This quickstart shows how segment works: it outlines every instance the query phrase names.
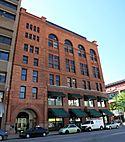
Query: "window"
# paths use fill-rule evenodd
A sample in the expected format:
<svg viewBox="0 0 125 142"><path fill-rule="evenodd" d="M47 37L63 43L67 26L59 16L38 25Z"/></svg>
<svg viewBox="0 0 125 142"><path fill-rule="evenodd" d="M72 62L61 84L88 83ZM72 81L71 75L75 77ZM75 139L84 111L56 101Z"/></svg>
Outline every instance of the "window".
<svg viewBox="0 0 125 142"><path fill-rule="evenodd" d="M2 10L0 10L0 16L5 17L12 20L15 20L16 16L17 15L12 14Z"/></svg>
<svg viewBox="0 0 125 142"><path fill-rule="evenodd" d="M86 81L84 79L83 82L83 88L86 89L87 89L86 85Z"/></svg>
<svg viewBox="0 0 125 142"><path fill-rule="evenodd" d="M77 88L77 86L76 79L72 79L72 86L73 88Z"/></svg>
<svg viewBox="0 0 125 142"><path fill-rule="evenodd" d="M37 28L37 32L39 33L40 32L40 28L38 26Z"/></svg>
<svg viewBox="0 0 125 142"><path fill-rule="evenodd" d="M52 74L50 74L49 79L49 83L50 85L54 85L54 75Z"/></svg>
<svg viewBox="0 0 125 142"><path fill-rule="evenodd" d="M23 62L24 64L28 64L28 56L23 56Z"/></svg>
<svg viewBox="0 0 125 142"><path fill-rule="evenodd" d="M81 57L86 58L85 48L81 45L78 45L78 55Z"/></svg>
<svg viewBox="0 0 125 142"><path fill-rule="evenodd" d="M71 78L67 78L67 83L68 87L72 87L72 82Z"/></svg>
<svg viewBox="0 0 125 142"><path fill-rule="evenodd" d="M103 84L99 83L101 93L103 91L102 86L102 85Z"/></svg>
<svg viewBox="0 0 125 142"><path fill-rule="evenodd" d="M3 102L4 96L4 92L2 91L0 91L0 103Z"/></svg>
<svg viewBox="0 0 125 142"><path fill-rule="evenodd" d="M1 73L0 71L0 83L5 83L6 81L6 73Z"/></svg>
<svg viewBox="0 0 125 142"><path fill-rule="evenodd" d="M80 99L71 99L73 100L68 99L68 105L71 106L80 106Z"/></svg>
<svg viewBox="0 0 125 142"><path fill-rule="evenodd" d="M30 53L33 53L34 52L34 48L31 44L30 46Z"/></svg>
<svg viewBox="0 0 125 142"><path fill-rule="evenodd" d="M0 60L8 61L9 59L9 53L4 51L0 51Z"/></svg>
<svg viewBox="0 0 125 142"><path fill-rule="evenodd" d="M62 106L63 104L63 98L61 97L53 97L49 96L48 99L48 105L51 106Z"/></svg>
<svg viewBox="0 0 125 142"><path fill-rule="evenodd" d="M48 57L49 59L48 63L49 61L49 66L50 68L59 69L60 68L59 57L51 54L47 55L50 57Z"/></svg>
<svg viewBox="0 0 125 142"><path fill-rule="evenodd" d="M97 67L92 66L92 73L94 78L96 78L100 79L100 77L99 68Z"/></svg>
<svg viewBox="0 0 125 142"><path fill-rule="evenodd" d="M25 86L21 86L20 89L20 99L25 99L26 95L26 87Z"/></svg>
<svg viewBox="0 0 125 142"><path fill-rule="evenodd" d="M82 75L90 76L89 75L88 66L89 65L80 63L80 71Z"/></svg>
<svg viewBox="0 0 125 142"><path fill-rule="evenodd" d="M29 34L29 39L33 40L32 39L32 34Z"/></svg>
<svg viewBox="0 0 125 142"><path fill-rule="evenodd" d="M36 58L34 58L34 66L38 66L38 61L40 61Z"/></svg>
<svg viewBox="0 0 125 142"><path fill-rule="evenodd" d="M96 90L99 91L99 86L97 82L96 85Z"/></svg>
<svg viewBox="0 0 125 142"><path fill-rule="evenodd" d="M17 10L17 6L13 4L6 1L0 0L0 4L10 8L16 10Z"/></svg>
<svg viewBox="0 0 125 142"><path fill-rule="evenodd" d="M56 75L56 85L59 86L60 86L60 76L58 75Z"/></svg>
<svg viewBox="0 0 125 142"><path fill-rule="evenodd" d="M26 81L27 79L27 69L24 69L23 67L21 75L21 80L22 80Z"/></svg>
<svg viewBox="0 0 125 142"><path fill-rule="evenodd" d="M34 26L34 30L36 33L36 26Z"/></svg>
<svg viewBox="0 0 125 142"><path fill-rule="evenodd" d="M0 43L4 44L11 45L11 43L12 39L8 37L1 35L0 36Z"/></svg>
<svg viewBox="0 0 125 142"><path fill-rule="evenodd" d="M96 62L97 62L96 54L94 50L92 49L90 49L90 59Z"/></svg>
<svg viewBox="0 0 125 142"><path fill-rule="evenodd" d="M97 102L98 106L99 107L103 108L106 107L106 101L99 101Z"/></svg>
<svg viewBox="0 0 125 142"><path fill-rule="evenodd" d="M30 25L30 30L34 29L33 28L33 25L31 23Z"/></svg>
<svg viewBox="0 0 125 142"><path fill-rule="evenodd" d="M28 38L28 34L29 33L25 32L25 38Z"/></svg>
<svg viewBox="0 0 125 142"><path fill-rule="evenodd" d="M87 84L88 90L91 90L91 86L90 81L87 81Z"/></svg>
<svg viewBox="0 0 125 142"><path fill-rule="evenodd" d="M35 54L39 54L39 48L37 47L35 47Z"/></svg>
<svg viewBox="0 0 125 142"><path fill-rule="evenodd" d="M27 53L28 49L28 44L24 44L24 51L26 51Z"/></svg>
<svg viewBox="0 0 125 142"><path fill-rule="evenodd" d="M69 53L73 54L73 46L71 42L72 41L66 40L65 39L64 46L65 52L69 52Z"/></svg>
<svg viewBox="0 0 125 142"><path fill-rule="evenodd" d="M26 29L29 29L29 23L26 23Z"/></svg>
<svg viewBox="0 0 125 142"><path fill-rule="evenodd" d="M39 36L37 36L37 40L39 43Z"/></svg>
<svg viewBox="0 0 125 142"><path fill-rule="evenodd" d="M66 59L66 71L69 72L75 73L75 64L73 60Z"/></svg>
<svg viewBox="0 0 125 142"><path fill-rule="evenodd" d="M33 40L36 40L36 35L33 35Z"/></svg>
<svg viewBox="0 0 125 142"><path fill-rule="evenodd" d="M58 41L57 37L53 34L50 34L48 37L48 46L51 47L58 48Z"/></svg>
<svg viewBox="0 0 125 142"><path fill-rule="evenodd" d="M38 89L37 87L33 87L32 90L32 97L33 99L37 99Z"/></svg>
<svg viewBox="0 0 125 142"><path fill-rule="evenodd" d="M34 82L38 82L38 71L33 71L32 81Z"/></svg>
<svg viewBox="0 0 125 142"><path fill-rule="evenodd" d="M94 101L95 100L84 100L84 105L88 107L94 107L95 106Z"/></svg>

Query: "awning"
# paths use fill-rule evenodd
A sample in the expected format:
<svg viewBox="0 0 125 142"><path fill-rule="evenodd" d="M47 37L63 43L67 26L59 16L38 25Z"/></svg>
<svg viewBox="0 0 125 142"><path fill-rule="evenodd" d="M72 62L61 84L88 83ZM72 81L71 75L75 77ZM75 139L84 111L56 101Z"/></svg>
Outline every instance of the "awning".
<svg viewBox="0 0 125 142"><path fill-rule="evenodd" d="M78 117L84 117L88 115L85 113L85 112L80 109L70 109L71 112Z"/></svg>
<svg viewBox="0 0 125 142"><path fill-rule="evenodd" d="M0 113L4 113L4 104L2 103L0 103Z"/></svg>
<svg viewBox="0 0 125 142"><path fill-rule="evenodd" d="M96 110L94 109L90 109L86 111L89 112L90 117L91 116L98 117L102 116L102 114Z"/></svg>
<svg viewBox="0 0 125 142"><path fill-rule="evenodd" d="M83 97L79 94L74 94L68 93L68 98L71 99L76 98L81 99Z"/></svg>
<svg viewBox="0 0 125 142"><path fill-rule="evenodd" d="M106 109L100 109L100 112L104 113L104 115L110 116L115 115L113 113Z"/></svg>
<svg viewBox="0 0 125 142"><path fill-rule="evenodd" d="M100 96L98 96L97 99L101 101L107 101L108 99L108 98Z"/></svg>
<svg viewBox="0 0 125 142"><path fill-rule="evenodd" d="M68 117L69 116L68 112L67 112L62 108L49 108L49 112L50 110L54 116L57 117L61 118L64 117Z"/></svg>
<svg viewBox="0 0 125 142"><path fill-rule="evenodd" d="M54 92L48 91L48 96L57 97L65 97L66 95L62 92Z"/></svg>
<svg viewBox="0 0 125 142"><path fill-rule="evenodd" d="M95 96L89 95L84 95L85 100L95 100L97 98Z"/></svg>

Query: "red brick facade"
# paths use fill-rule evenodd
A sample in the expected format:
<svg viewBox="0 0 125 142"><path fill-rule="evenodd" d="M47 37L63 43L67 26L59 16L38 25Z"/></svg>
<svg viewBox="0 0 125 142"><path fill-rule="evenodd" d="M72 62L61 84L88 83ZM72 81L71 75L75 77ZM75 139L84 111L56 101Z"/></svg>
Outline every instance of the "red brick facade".
<svg viewBox="0 0 125 142"><path fill-rule="evenodd" d="M64 110L68 112L72 108L79 108L83 110L87 107L84 106L84 95L91 95L96 97L98 96L105 97L105 88L102 71L96 41L90 42L85 38L79 35L65 29L47 21L45 17L40 18L26 12L26 10L22 8L20 14L20 18L18 30L17 40L12 73L11 88L9 91L9 102L8 107L7 126L13 125L15 126L17 116L21 112L29 112L36 118L34 123L46 127L48 126L48 108L64 108ZM62 92L67 96L63 98L63 105L59 106L52 106L48 105L48 91L55 92ZM68 93L79 94L83 97L80 100L80 104L78 107L74 106L68 106ZM48 65L48 55L59 56L59 64L60 68L58 69L50 68ZM48 34L54 34L58 39L58 48L50 47L48 45ZM73 60L75 63L75 73L67 72L66 67L65 59ZM49 78L50 74L54 75L54 78L59 74L60 78L60 86L50 85ZM67 39L72 42L73 48L73 54L64 51L64 41ZM80 68L80 63L87 64L89 72L89 76L81 75ZM78 46L79 44L84 46L86 55L86 58L78 57ZM68 87L67 82L67 77L69 77L76 80L77 88ZM92 66L98 67L99 69L100 78L94 78L92 71ZM20 86L26 86L26 95L25 99L20 99ZM90 49L94 50L96 54L97 62L95 62L90 59ZM91 90L85 89L83 87L83 80L90 81L91 86ZM32 82L32 76L33 70L38 72L38 82ZM38 90L37 99L32 98L32 88L37 86ZM21 80L21 76L22 68L26 69L26 75L27 73L26 81ZM34 51L37 46L39 49L39 54L35 54L35 50L32 54L32 49L30 49L30 45L34 46ZM28 64L24 64L22 60L24 55L28 57ZM102 84L102 90L97 91L96 83ZM99 109L97 104L97 100L94 100L95 105L92 107L98 111ZM34 66L34 58L38 59L38 66ZM24 44L28 44L28 51L24 51ZM69 118L64 118L64 124L69 123ZM26 24L29 23L29 27L26 30ZM25 37L26 31L28 34L28 38ZM32 29L35 25L37 27L34 29ZM108 106L107 102L105 108L107 108ZM56 79L54 79L54 83L55 85ZM38 32L36 29L38 27L39 27ZM30 27L31 23L33 27Z"/></svg>

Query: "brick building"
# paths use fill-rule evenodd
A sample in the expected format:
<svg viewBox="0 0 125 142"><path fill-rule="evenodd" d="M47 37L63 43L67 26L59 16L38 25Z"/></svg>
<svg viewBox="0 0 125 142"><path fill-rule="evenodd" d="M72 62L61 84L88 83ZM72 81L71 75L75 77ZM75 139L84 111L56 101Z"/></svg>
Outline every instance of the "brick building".
<svg viewBox="0 0 125 142"><path fill-rule="evenodd" d="M20 4L21 0L0 0L0 127L4 128L5 123L6 119L6 105L8 98L8 93L10 82L12 66L13 57L15 45L16 36L18 23L20 7ZM5 100L7 101L4 101Z"/></svg>
<svg viewBox="0 0 125 142"><path fill-rule="evenodd" d="M74 120L76 124L84 121L88 118L98 117L103 119L112 114L107 110L108 106L103 77L97 46L96 41L90 42L84 37L73 32L48 21L47 21L45 17L38 17L29 13L23 8L21 7L16 47L14 58L12 74L11 87L9 91L9 97L7 121L7 128L10 129L10 126L15 126L17 130L25 129L37 125L48 127L51 129L60 127Z"/></svg>

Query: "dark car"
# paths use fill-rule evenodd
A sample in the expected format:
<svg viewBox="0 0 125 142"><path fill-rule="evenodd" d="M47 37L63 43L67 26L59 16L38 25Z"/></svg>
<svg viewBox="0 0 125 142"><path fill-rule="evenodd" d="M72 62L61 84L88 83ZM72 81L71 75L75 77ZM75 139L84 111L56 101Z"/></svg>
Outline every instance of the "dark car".
<svg viewBox="0 0 125 142"><path fill-rule="evenodd" d="M6 131L0 129L0 141L5 140L3 139L7 139L8 135Z"/></svg>
<svg viewBox="0 0 125 142"><path fill-rule="evenodd" d="M48 129L47 129L40 127L36 127L29 129L25 131L21 131L21 134L20 132L19 137L25 138L36 137L45 136L49 133Z"/></svg>

